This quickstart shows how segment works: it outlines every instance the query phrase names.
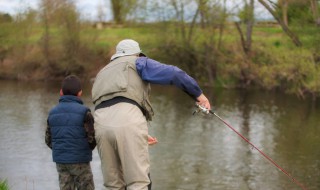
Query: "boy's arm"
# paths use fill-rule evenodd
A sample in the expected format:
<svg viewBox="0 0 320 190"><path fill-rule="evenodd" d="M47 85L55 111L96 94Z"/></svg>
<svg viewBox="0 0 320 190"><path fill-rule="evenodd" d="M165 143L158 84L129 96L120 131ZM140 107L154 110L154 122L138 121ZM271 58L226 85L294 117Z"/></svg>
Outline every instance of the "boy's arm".
<svg viewBox="0 0 320 190"><path fill-rule="evenodd" d="M96 146L95 134L94 127L94 119L90 111L89 110L86 114L85 122L84 123L84 127L86 132L89 145L92 151Z"/></svg>
<svg viewBox="0 0 320 190"><path fill-rule="evenodd" d="M47 126L45 136L45 142L50 149L52 149L51 136L50 126L49 125L47 120Z"/></svg>

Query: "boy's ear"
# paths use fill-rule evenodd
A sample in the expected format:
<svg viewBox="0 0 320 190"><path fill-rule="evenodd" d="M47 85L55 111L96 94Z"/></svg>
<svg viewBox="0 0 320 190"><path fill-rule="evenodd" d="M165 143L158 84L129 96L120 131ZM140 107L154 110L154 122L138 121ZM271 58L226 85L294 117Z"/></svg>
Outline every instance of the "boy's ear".
<svg viewBox="0 0 320 190"><path fill-rule="evenodd" d="M80 97L82 94L82 90L78 92L77 96Z"/></svg>
<svg viewBox="0 0 320 190"><path fill-rule="evenodd" d="M60 89L60 96L63 96L64 95L62 89Z"/></svg>

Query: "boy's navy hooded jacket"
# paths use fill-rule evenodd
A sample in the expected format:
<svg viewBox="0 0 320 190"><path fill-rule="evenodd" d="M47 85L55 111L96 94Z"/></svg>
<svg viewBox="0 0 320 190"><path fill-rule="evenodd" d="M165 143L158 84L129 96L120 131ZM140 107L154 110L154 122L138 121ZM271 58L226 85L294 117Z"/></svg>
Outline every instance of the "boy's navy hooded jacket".
<svg viewBox="0 0 320 190"><path fill-rule="evenodd" d="M67 164L78 163L86 163L92 161L92 151L89 146L87 139L86 132L84 126L84 122L87 112L90 111L77 96L68 95L60 96L59 104L52 109L49 113L48 120L48 125L50 126L52 141L52 151L53 161L57 163L63 163Z"/></svg>

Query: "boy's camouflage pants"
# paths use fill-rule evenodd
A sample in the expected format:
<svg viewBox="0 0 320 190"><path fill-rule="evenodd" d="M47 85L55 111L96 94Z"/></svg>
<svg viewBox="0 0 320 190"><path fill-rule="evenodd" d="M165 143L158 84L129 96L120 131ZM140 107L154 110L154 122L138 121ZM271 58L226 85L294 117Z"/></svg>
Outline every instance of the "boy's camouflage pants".
<svg viewBox="0 0 320 190"><path fill-rule="evenodd" d="M94 190L94 184L92 171L90 165L90 163L68 164L61 164L57 163L56 166L57 170L59 174L59 182L60 190Z"/></svg>

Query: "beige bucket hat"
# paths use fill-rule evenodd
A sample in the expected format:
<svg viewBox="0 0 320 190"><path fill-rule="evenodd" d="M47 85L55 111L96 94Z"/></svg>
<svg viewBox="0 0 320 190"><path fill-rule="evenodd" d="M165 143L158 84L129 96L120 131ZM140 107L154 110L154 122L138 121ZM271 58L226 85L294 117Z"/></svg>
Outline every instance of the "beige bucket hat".
<svg viewBox="0 0 320 190"><path fill-rule="evenodd" d="M117 44L116 48L116 52L113 56L112 54L111 61L119 57L131 55L140 54L140 56L145 56L145 54L143 54L139 46L139 43L134 40L130 39L124 39Z"/></svg>

